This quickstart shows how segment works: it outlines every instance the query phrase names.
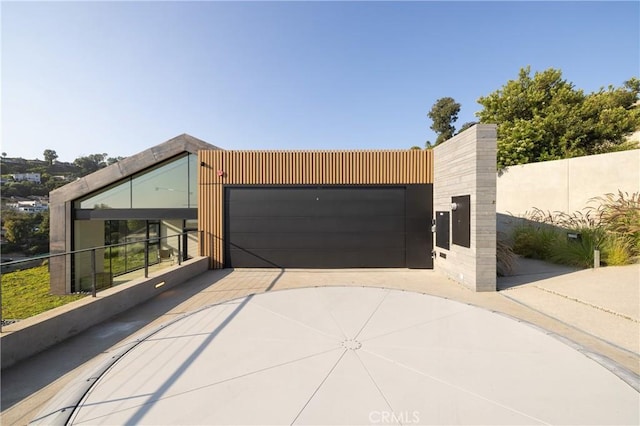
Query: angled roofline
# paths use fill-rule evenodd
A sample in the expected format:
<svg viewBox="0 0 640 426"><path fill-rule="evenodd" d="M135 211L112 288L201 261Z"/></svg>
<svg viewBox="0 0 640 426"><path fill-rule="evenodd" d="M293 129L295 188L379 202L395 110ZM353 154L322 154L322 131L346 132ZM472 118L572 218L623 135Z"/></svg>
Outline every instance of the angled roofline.
<svg viewBox="0 0 640 426"><path fill-rule="evenodd" d="M197 154L199 150L218 150L222 149L185 133L160 144L128 157L67 184L50 192L50 199L52 203L62 203L71 201L105 187L168 159L185 152Z"/></svg>

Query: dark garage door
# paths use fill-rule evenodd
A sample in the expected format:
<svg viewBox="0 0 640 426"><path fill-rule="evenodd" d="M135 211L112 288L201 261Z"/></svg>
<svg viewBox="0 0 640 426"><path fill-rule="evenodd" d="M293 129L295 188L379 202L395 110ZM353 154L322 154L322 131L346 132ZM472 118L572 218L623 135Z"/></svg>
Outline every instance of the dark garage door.
<svg viewBox="0 0 640 426"><path fill-rule="evenodd" d="M360 187L225 187L225 267L347 268L352 267L432 267L430 222L431 214L431 185L411 185L406 186Z"/></svg>

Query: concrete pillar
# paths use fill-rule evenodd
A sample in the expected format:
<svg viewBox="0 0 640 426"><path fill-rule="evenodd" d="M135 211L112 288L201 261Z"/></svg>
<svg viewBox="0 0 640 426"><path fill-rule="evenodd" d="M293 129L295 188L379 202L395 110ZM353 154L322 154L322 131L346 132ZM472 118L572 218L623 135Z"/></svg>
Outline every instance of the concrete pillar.
<svg viewBox="0 0 640 426"><path fill-rule="evenodd" d="M434 215L439 211L451 212L452 197L470 195L470 247L450 243L449 249L441 248L435 245L435 257L434 268L454 280L475 291L496 291L496 156L497 148L496 125L480 124L470 128L434 148Z"/></svg>

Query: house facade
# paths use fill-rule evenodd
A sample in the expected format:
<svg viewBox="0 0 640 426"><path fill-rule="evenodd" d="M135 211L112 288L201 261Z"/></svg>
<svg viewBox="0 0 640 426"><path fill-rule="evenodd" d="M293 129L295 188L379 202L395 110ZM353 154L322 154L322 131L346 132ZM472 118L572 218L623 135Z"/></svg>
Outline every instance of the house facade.
<svg viewBox="0 0 640 426"><path fill-rule="evenodd" d="M27 181L37 183L41 183L41 174L39 173L19 173L17 174L12 174L11 176L13 180L17 182L22 181Z"/></svg>
<svg viewBox="0 0 640 426"><path fill-rule="evenodd" d="M49 207L48 203L38 200L21 200L23 201L11 202L7 203L6 206L11 209L25 213L29 213L33 214L40 213L47 211Z"/></svg>
<svg viewBox="0 0 640 426"><path fill-rule="evenodd" d="M97 257L106 261L95 264L97 272L109 277L129 271L133 254L126 251L122 243L153 238L156 242L154 250L159 253L163 250L175 250L179 244L183 246L185 256L197 255L197 238L195 234L186 241L178 241L170 236L197 230L198 206L197 184L198 164L197 155L200 150L215 150L219 148L188 135L182 135L104 168L50 192L50 250L52 254L75 252L97 247ZM50 263L52 293L61 294L87 290L91 284L91 252L84 251L68 256L52 257Z"/></svg>
<svg viewBox="0 0 640 426"><path fill-rule="evenodd" d="M189 256L207 256L211 269L252 267L277 268L438 268L455 280L477 291L495 291L495 125L477 125L432 150L358 151L227 151L187 135L182 135L55 190L50 197L52 254L98 247L98 258L113 258L113 245L132 237L158 239L159 249L171 244L167 237L187 231L197 231L182 245ZM53 258L50 266L52 291L57 294L85 290L91 271L87 252ZM113 274L107 262L99 262L98 271Z"/></svg>

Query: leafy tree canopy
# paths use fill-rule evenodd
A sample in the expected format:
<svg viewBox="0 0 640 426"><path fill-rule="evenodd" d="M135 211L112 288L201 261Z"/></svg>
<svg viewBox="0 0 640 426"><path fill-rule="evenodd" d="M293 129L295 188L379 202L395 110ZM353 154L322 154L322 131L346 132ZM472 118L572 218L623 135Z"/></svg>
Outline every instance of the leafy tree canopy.
<svg viewBox="0 0 640 426"><path fill-rule="evenodd" d="M429 127L438 134L435 143L437 145L451 138L455 133L455 128L453 124L457 119L461 106L452 97L439 98L432 107L428 114L428 116L434 123Z"/></svg>
<svg viewBox="0 0 640 426"><path fill-rule="evenodd" d="M53 165L53 163L58 157L58 156L55 150L47 149L45 149L43 153L44 160L50 165Z"/></svg>
<svg viewBox="0 0 640 426"><path fill-rule="evenodd" d="M520 70L518 79L509 81L500 89L478 100L484 109L477 113L481 123L495 123L498 127L498 168L519 164L594 154L618 149L623 144L627 135L640 127L640 109L633 107L640 92L640 80L633 78L619 88L611 86L594 93L586 94L564 79L560 70L551 68L542 72L536 72L532 78L529 66Z"/></svg>
<svg viewBox="0 0 640 426"><path fill-rule="evenodd" d="M10 210L2 210L2 223L6 230L6 237L8 242L18 247L26 253L33 254L40 254L48 252L49 222L49 212L35 214L31 214Z"/></svg>
<svg viewBox="0 0 640 426"><path fill-rule="evenodd" d="M87 156L79 157L74 160L74 164L80 169L80 175L83 176L87 175L107 166L107 153L101 154L92 154Z"/></svg>

